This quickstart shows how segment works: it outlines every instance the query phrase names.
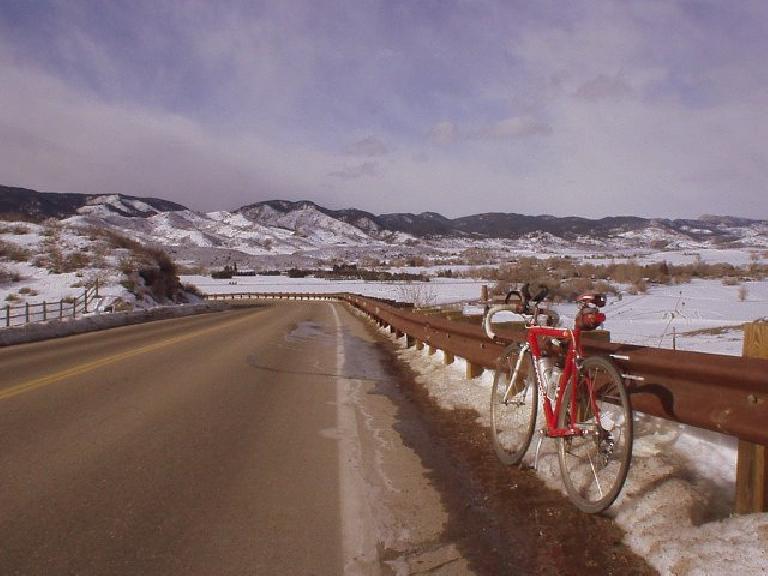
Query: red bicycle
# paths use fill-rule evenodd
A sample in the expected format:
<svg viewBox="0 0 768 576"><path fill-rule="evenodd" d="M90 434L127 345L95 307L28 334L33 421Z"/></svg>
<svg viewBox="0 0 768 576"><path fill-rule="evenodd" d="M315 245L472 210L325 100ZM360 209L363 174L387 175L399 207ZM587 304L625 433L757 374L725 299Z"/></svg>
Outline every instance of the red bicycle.
<svg viewBox="0 0 768 576"><path fill-rule="evenodd" d="M578 312L572 329L556 327L558 315L541 305L548 293L545 286L533 299L526 284L521 291L510 291L503 305L487 307L484 322L485 331L490 338L495 338L491 320L497 312L512 311L526 318L527 335L524 343L507 346L499 360L492 387L490 407L491 435L494 448L501 461L509 465L519 463L527 451L536 430L540 394L545 426L541 429L534 464L538 462L538 453L544 436L557 439L560 471L568 495L579 509L591 513L603 511L613 503L623 487L632 456L633 421L629 398L619 372L609 359L598 356L584 357L581 341L582 332L596 329L605 321L605 315L599 310L607 303L605 294L588 293L578 299Z"/></svg>

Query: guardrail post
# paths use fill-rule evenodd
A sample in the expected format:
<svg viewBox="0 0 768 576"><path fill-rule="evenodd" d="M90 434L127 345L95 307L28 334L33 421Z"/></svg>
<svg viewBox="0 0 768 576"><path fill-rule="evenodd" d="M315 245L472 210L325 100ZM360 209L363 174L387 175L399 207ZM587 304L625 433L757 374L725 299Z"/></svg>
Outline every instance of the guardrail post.
<svg viewBox="0 0 768 576"><path fill-rule="evenodd" d="M736 480L735 513L752 513L768 511L768 447L739 439ZM745 325L744 333L743 356L753 357L768 358L768 322L756 322ZM755 397L753 402L757 403L765 400Z"/></svg>
<svg viewBox="0 0 768 576"><path fill-rule="evenodd" d="M468 361L466 361L466 379L472 379L479 376L483 373L484 369L483 367L479 366Z"/></svg>

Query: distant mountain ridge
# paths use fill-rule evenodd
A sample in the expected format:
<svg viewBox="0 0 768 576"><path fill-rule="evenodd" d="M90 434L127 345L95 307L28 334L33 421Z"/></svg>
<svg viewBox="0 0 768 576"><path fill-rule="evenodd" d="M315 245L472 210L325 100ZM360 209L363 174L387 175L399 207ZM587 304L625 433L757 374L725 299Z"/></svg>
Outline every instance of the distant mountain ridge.
<svg viewBox="0 0 768 576"><path fill-rule="evenodd" d="M0 217L22 217L27 220L38 221L51 217L60 219L76 215L82 209L90 205L103 205L112 200L111 211L116 214L128 217L145 217L158 212L166 212L184 210L188 208L171 201L153 198L147 198L118 194L88 194L40 192L30 189L0 185Z"/></svg>
<svg viewBox="0 0 768 576"><path fill-rule="evenodd" d="M498 238L510 240L532 237L553 237L570 242L624 240L677 240L721 244L759 238L758 246L767 244L768 221L707 215L697 219L653 219L625 216L591 219L579 217L532 216L523 214L494 212L454 218L448 218L436 212L375 214L354 208L337 210L325 208L311 201L268 200L252 203L230 212L223 211L204 214L192 211L180 204L162 199L113 194L43 193L28 189L0 186L0 218L39 221L49 217L66 218L75 216L128 226L126 219L137 218L148 220L160 218L167 228L199 231L214 244L214 236L227 244L223 227L245 235L250 227L254 236L267 234L267 230L275 231L275 237L284 238L287 232L295 237L295 248L306 248L311 245L348 243L362 245L369 241L395 244L422 239L456 239L466 241ZM138 222L130 228L145 229L152 227L149 222L140 226Z"/></svg>

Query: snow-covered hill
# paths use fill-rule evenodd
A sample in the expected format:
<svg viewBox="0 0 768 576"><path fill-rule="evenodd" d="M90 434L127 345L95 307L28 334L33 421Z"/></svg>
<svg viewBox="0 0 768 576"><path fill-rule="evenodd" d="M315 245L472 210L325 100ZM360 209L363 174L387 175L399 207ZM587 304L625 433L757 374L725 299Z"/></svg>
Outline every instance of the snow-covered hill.
<svg viewBox="0 0 768 576"><path fill-rule="evenodd" d="M648 219L632 217L616 217L591 220L577 217L529 216L511 213L490 213L450 219L433 212L414 214L403 213L378 215L355 209L331 210L309 201L296 202L277 200L254 203L235 210L200 213L164 200L118 195L53 194L0 186L0 215L6 219L40 221L46 217L63 218L69 223L113 228L143 241L186 250L199 249L226 249L253 256L322 253L326 255L336 250L351 250L358 254L367 250L378 252L393 248L409 248L435 253L453 253L470 248L542 252L572 250L611 252L625 250L677 250L719 248L768 248L768 221L709 216L691 220Z"/></svg>

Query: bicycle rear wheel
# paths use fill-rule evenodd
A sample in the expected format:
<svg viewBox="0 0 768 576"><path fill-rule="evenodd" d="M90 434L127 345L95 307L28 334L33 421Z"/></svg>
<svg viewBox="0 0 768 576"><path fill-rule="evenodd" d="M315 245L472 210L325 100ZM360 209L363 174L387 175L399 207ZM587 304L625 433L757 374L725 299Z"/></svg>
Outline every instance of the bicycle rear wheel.
<svg viewBox="0 0 768 576"><path fill-rule="evenodd" d="M619 373L610 361L601 357L589 357L584 360L580 373L576 409L573 420L571 416L572 406L570 400L573 389L573 382L568 383L559 420L559 427L569 427L572 421L585 434L560 438L558 450L561 474L568 495L575 505L584 512L593 513L602 511L612 504L623 487L631 460L633 435L632 414L628 396ZM590 401L590 389L593 396L594 403Z"/></svg>
<svg viewBox="0 0 768 576"><path fill-rule="evenodd" d="M506 465L518 464L522 459L529 446L535 429L538 406L538 394L531 354L527 350L523 352L516 346L510 346L505 349L495 373L490 402L491 437L494 449L499 459ZM516 382L512 382L512 376L520 353L524 355L518 367Z"/></svg>

